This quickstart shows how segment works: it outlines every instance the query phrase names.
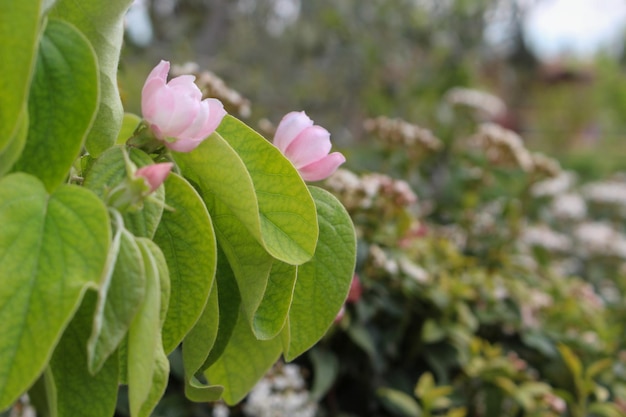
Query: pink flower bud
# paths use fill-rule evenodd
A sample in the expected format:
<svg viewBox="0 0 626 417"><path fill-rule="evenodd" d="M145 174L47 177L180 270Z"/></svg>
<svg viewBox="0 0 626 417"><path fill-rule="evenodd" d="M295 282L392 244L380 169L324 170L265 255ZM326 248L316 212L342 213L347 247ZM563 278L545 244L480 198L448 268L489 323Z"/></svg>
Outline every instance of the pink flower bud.
<svg viewBox="0 0 626 417"><path fill-rule="evenodd" d="M145 120L157 138L162 141L169 149L180 152L188 152L194 149L218 127L226 113L221 102L213 98L202 100L202 93L194 82L195 77L191 75L182 75L167 82L167 77L170 65L168 61L161 61L150 73L143 87L142 94L142 113Z"/></svg>
<svg viewBox="0 0 626 417"><path fill-rule="evenodd" d="M339 166L345 162L345 157L339 152L329 153L331 148L330 133L321 126L313 125L313 121L303 112L291 112L284 116L279 124L274 137L273 143L292 163L305 181L318 181L326 178L336 171Z"/></svg>
<svg viewBox="0 0 626 417"><path fill-rule="evenodd" d="M135 177L143 177L148 185L150 189L150 193L154 192L165 180L169 174L173 166L173 163L159 163L145 166L138 169L135 173Z"/></svg>

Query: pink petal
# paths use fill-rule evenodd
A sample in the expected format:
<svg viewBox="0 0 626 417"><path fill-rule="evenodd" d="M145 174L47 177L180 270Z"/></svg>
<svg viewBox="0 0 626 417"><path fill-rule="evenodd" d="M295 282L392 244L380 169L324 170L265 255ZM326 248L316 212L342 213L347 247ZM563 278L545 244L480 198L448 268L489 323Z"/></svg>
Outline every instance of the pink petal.
<svg viewBox="0 0 626 417"><path fill-rule="evenodd" d="M203 129L209 118L209 108L208 103L206 100L199 103L199 107L196 115L192 122L179 134L179 138L195 139L201 135Z"/></svg>
<svg viewBox="0 0 626 417"><path fill-rule="evenodd" d="M327 130L320 126L315 125L307 128L298 135L289 145L284 152L285 156L291 161L297 169L315 162L325 157L329 152L331 148L330 134Z"/></svg>
<svg viewBox="0 0 626 417"><path fill-rule="evenodd" d="M142 112L145 112L147 105L152 99L154 92L165 86L170 65L169 62L162 60L150 73L147 78L142 89Z"/></svg>
<svg viewBox="0 0 626 417"><path fill-rule="evenodd" d="M167 85L171 88L175 90L179 94L183 94L188 95L195 100L200 101L202 97L202 93L199 88L194 82L196 76L190 75L182 75L171 80Z"/></svg>
<svg viewBox="0 0 626 417"><path fill-rule="evenodd" d="M318 161L303 167L298 170L305 181L318 181L326 178L334 173L339 166L345 162L345 158L340 152L335 152L330 154Z"/></svg>
<svg viewBox="0 0 626 417"><path fill-rule="evenodd" d="M173 163L161 163L149 165L138 169L135 173L135 177L143 177L147 183L150 188L150 192L154 192L165 180L169 174L173 166Z"/></svg>
<svg viewBox="0 0 626 417"><path fill-rule="evenodd" d="M222 102L220 100L212 98L208 98L203 101L208 103L208 107L209 111L208 118L199 135L199 138L203 139L207 137L213 133L217 128L220 124L227 113L223 106Z"/></svg>
<svg viewBox="0 0 626 417"><path fill-rule="evenodd" d="M203 140L179 139L173 142L165 142L165 145L170 149L174 151L181 152L185 153L193 150L201 144Z"/></svg>
<svg viewBox="0 0 626 417"><path fill-rule="evenodd" d="M144 105L142 110L144 118L152 125L157 126L159 131L158 137L162 138L167 135L167 126L175 105L175 99L172 95L170 90L165 87L155 91L150 101L149 101Z"/></svg>
<svg viewBox="0 0 626 417"><path fill-rule="evenodd" d="M163 130L167 129L166 134L170 137L181 137L180 135L193 121L200 110L200 102L191 97L172 91L172 96L174 99L174 104L167 125L162 127Z"/></svg>
<svg viewBox="0 0 626 417"><path fill-rule="evenodd" d="M283 152L289 145L302 131L308 127L313 126L313 121L303 112L290 112L283 117L277 128L273 142L276 147Z"/></svg>

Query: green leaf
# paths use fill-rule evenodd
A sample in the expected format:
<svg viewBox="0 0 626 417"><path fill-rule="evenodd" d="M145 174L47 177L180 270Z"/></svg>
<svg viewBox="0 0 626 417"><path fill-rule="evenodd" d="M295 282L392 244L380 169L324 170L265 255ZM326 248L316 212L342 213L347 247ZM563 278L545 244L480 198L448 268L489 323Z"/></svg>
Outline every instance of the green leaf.
<svg viewBox="0 0 626 417"><path fill-rule="evenodd" d="M418 417L422 415L422 410L416 401L410 396L404 392L389 388L380 388L375 392L380 399L384 407L393 413L394 415L410 417Z"/></svg>
<svg viewBox="0 0 626 417"><path fill-rule="evenodd" d="M52 373L48 366L34 384L30 388L28 391L28 395L31 403L36 410L38 416L45 417L53 416L57 409L57 392Z"/></svg>
<svg viewBox="0 0 626 417"><path fill-rule="evenodd" d="M131 138L142 119L138 116L134 114L130 113L125 113L123 118L122 125L115 142L116 144L121 145L125 144L129 138Z"/></svg>
<svg viewBox="0 0 626 417"><path fill-rule="evenodd" d="M79 309L65 331L50 361L50 366L57 390L57 398L58 416L63 417L79 416L84 417L99 417L114 415L118 388L118 366L117 355L111 355L102 368L95 376L88 371L86 346L88 338L91 332L92 320L97 300L96 292L88 291Z"/></svg>
<svg viewBox="0 0 626 417"><path fill-rule="evenodd" d="M354 228L347 212L338 200L328 192L316 187L309 187L316 203L320 232L315 254L312 260L298 267L298 274L287 324L283 330L284 353L286 360L291 361L316 343L326 332L333 322L347 296L353 276L356 259L356 240Z"/></svg>
<svg viewBox="0 0 626 417"><path fill-rule="evenodd" d="M167 387L170 371L169 362L160 342L155 355L154 373L150 385L148 395L141 407L137 415L139 417L148 417L152 415L152 412L163 396Z"/></svg>
<svg viewBox="0 0 626 417"><path fill-rule="evenodd" d="M97 115L85 144L88 151L92 156L97 156L113 145L120 129L123 117L123 108L117 84L117 72L120 53L123 41L124 25L124 16L133 0L86 1L82 0L58 0L51 14L61 18L75 25L88 39L92 45L98 59L100 90L100 102Z"/></svg>
<svg viewBox="0 0 626 417"><path fill-rule="evenodd" d="M184 369L186 375L193 375L200 370L207 359L216 340L218 332L219 316L218 288L216 284L212 290L208 301L202 314L194 326L184 339L182 351Z"/></svg>
<svg viewBox="0 0 626 417"><path fill-rule="evenodd" d="M130 326L128 333L127 357L129 398L131 417L149 416L164 391L167 379L163 376L163 372L169 373L169 366L161 343L160 308L161 293L159 273L157 263L149 247L144 238L138 238L137 243L142 255L145 268L146 278L145 296ZM156 385L156 392L153 392L153 385ZM165 363L162 362L165 356Z"/></svg>
<svg viewBox="0 0 626 417"><path fill-rule="evenodd" d="M4 149L0 151L0 177L11 170L14 164L19 158L26 143L26 139L28 134L28 114L25 109L21 114L17 129L14 133L14 137L10 138L8 144Z"/></svg>
<svg viewBox="0 0 626 417"><path fill-rule="evenodd" d="M87 39L72 26L62 21L50 19L42 37L31 87L28 105L29 115L29 130L26 145L15 169L35 175L43 181L50 192L66 180L71 166L79 155L86 136L90 128L98 107L98 69L95 55Z"/></svg>
<svg viewBox="0 0 626 417"><path fill-rule="evenodd" d="M220 248L218 246L218 259L216 275L216 283L218 291L218 307L219 313L218 334L211 350L203 365L199 367L199 370L204 370L212 364L221 356L229 341L240 313L241 299L237 283L230 265Z"/></svg>
<svg viewBox="0 0 626 417"><path fill-rule="evenodd" d="M199 195L185 179L172 173L165 182L166 204L173 209L164 211L154 239L163 251L170 274L171 292L167 315L163 328L163 343L166 353L171 352L183 339L196 322L204 310L214 279L217 260L216 243L212 223L207 210Z"/></svg>
<svg viewBox="0 0 626 417"><path fill-rule="evenodd" d="M107 191L120 183L128 176L122 147L116 146L103 153L91 166L85 176L84 186L92 190L103 199ZM124 213L124 222L127 229L137 236L152 238L159 224L163 212L164 188L160 187L144 202L142 210ZM132 148L127 151L130 159L138 168L153 163L152 159L144 152L136 148Z"/></svg>
<svg viewBox="0 0 626 417"><path fill-rule="evenodd" d="M104 362L116 349L125 336L145 294L145 271L141 253L133 235L124 229L119 229L116 233L112 246L109 263L113 268L108 270L100 286L98 303L94 317L94 325L88 344L89 368L92 373L98 372Z"/></svg>
<svg viewBox="0 0 626 417"><path fill-rule="evenodd" d="M280 151L261 136L242 122L227 114L218 128L218 132L233 148L245 164L252 179L258 201L261 231L264 247L274 257L289 264L298 265L310 260L315 250L318 234L317 219L314 202L304 182L292 164L282 155Z"/></svg>
<svg viewBox="0 0 626 417"><path fill-rule="evenodd" d="M0 179L0 273L2 281L0 288L0 368L0 409L6 408L37 379L51 355L57 342L79 305L85 288L97 286L104 268L111 236L108 214L101 201L91 191L75 186L60 186L53 194L48 195L43 184L33 176L17 172Z"/></svg>
<svg viewBox="0 0 626 417"><path fill-rule="evenodd" d="M257 310L254 316L253 323L253 330L257 338L264 340L272 339L278 335L284 326L286 322L292 300L296 278L297 267L278 261L274 261L271 269L267 286L262 301Z"/></svg>
<svg viewBox="0 0 626 417"><path fill-rule="evenodd" d="M250 234L241 223L232 218L228 221L228 217L222 217L221 213L224 207L215 202L212 213L215 220L214 224L223 226L215 229L219 244L232 269L240 294L242 308L249 323L253 322L254 315L262 301L267 285L271 268L273 263L273 259Z"/></svg>
<svg viewBox="0 0 626 417"><path fill-rule="evenodd" d="M613 360L609 358L605 358L607 359L602 359L594 362L589 365L585 372L585 378L587 381L591 381L597 376L608 369L613 365Z"/></svg>
<svg viewBox="0 0 626 417"><path fill-rule="evenodd" d="M219 316L218 289L217 285L214 285L204 311L192 329L186 336L183 342L182 352L185 375L185 396L189 399L196 402L206 402L217 401L221 396L223 392L223 387L203 384L195 377L196 373L204 370L202 368L216 340L218 332Z"/></svg>
<svg viewBox="0 0 626 417"><path fill-rule="evenodd" d="M582 364L580 360L572 350L566 345L560 344L558 347L558 349L564 362L571 373L573 378L578 384L582 379Z"/></svg>
<svg viewBox="0 0 626 417"><path fill-rule="evenodd" d="M623 412L616 404L610 403L599 403L598 402L590 404L587 411L591 414L589 415L594 415L606 417L619 417L623 416Z"/></svg>
<svg viewBox="0 0 626 417"><path fill-rule="evenodd" d="M163 253L159 246L154 242L148 239L142 239L143 243L150 252L156 264L158 273L161 297L160 302L160 311L159 315L161 326L162 327L165 322L168 310L169 300L170 300L171 286L168 265L167 267L167 262Z"/></svg>
<svg viewBox="0 0 626 417"><path fill-rule="evenodd" d="M0 55L0 90L3 94L0 94L0 154L17 135L17 131L21 129L22 111L26 106L29 89L37 52L40 32L40 18L42 10L42 1L4 1L0 2Z"/></svg>
<svg viewBox="0 0 626 417"><path fill-rule="evenodd" d="M173 154L184 176L196 186L211 216L219 244L228 259L237 280L246 317L251 322L264 294L273 259L260 244L260 224L257 201L251 180L241 160L231 147L219 135L214 134L191 153L183 154Z"/></svg>
<svg viewBox="0 0 626 417"><path fill-rule="evenodd" d="M240 401L253 387L263 375L267 372L280 356L281 350L280 338L264 341L257 339L252 332L244 316L240 315L236 323L229 341L222 355L204 373L211 384L222 385L224 389L223 398L227 404L232 405Z"/></svg>

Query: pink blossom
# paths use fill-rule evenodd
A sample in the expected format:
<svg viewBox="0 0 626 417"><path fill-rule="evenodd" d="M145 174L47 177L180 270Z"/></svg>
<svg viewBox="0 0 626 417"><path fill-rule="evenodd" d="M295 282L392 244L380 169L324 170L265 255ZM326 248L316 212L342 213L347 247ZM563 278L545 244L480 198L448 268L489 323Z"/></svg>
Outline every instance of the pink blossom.
<svg viewBox="0 0 626 417"><path fill-rule="evenodd" d="M352 304L357 303L360 299L363 292L363 288L359 278L356 272L353 276L350 287L349 292L345 301L340 310L335 317L334 322L337 323L341 321L345 314L346 308L345 309L346 304Z"/></svg>
<svg viewBox="0 0 626 417"><path fill-rule="evenodd" d="M331 148L330 133L322 127L314 124L312 120L303 112L291 112L284 116L279 124L274 137L273 143L292 163L299 172L303 179L307 181L318 181L326 178L336 171L339 166L345 162L345 157L339 152L328 153Z"/></svg>
<svg viewBox="0 0 626 417"><path fill-rule="evenodd" d="M347 298L345 303L355 303L360 300L363 290L360 280L356 272L353 277Z"/></svg>
<svg viewBox="0 0 626 417"><path fill-rule="evenodd" d="M162 141L171 150L182 152L188 152L194 149L216 129L226 114L222 104L219 100L212 98L202 99L202 93L194 82L195 77L191 75L182 75L167 82L167 77L170 65L168 61L161 61L150 73L143 87L142 94L142 112L145 120L157 138Z"/></svg>
<svg viewBox="0 0 626 417"><path fill-rule="evenodd" d="M150 189L150 193L154 192L165 180L169 174L173 166L173 163L159 163L145 166L138 169L135 173L135 177L143 177Z"/></svg>

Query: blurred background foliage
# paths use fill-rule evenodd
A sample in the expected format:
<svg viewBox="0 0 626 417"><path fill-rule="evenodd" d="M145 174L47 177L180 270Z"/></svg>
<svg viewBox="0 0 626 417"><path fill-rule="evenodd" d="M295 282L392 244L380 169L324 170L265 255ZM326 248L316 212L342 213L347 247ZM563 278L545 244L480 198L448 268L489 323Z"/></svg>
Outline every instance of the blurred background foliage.
<svg viewBox="0 0 626 417"><path fill-rule="evenodd" d="M132 42L135 20L121 62L120 82L129 111L139 112L140 90L146 75L159 59L197 63L198 81L210 92L225 99L231 111L271 138L272 127L290 110L304 110L318 123L331 131L334 144L349 157L345 167L322 185L342 199L358 229L359 255L354 291L335 327L319 345L292 365L278 365L244 404L234 408L187 404L175 376L157 416L290 415L350 416L547 417L626 416L626 302L626 177L619 172L626 169L626 54L602 54L582 60L566 56L540 61L525 41L523 19L537 1L500 0L315 0L155 0L143 4L154 29L150 43ZM495 25L504 28L497 41L486 42L485 31Z"/></svg>

